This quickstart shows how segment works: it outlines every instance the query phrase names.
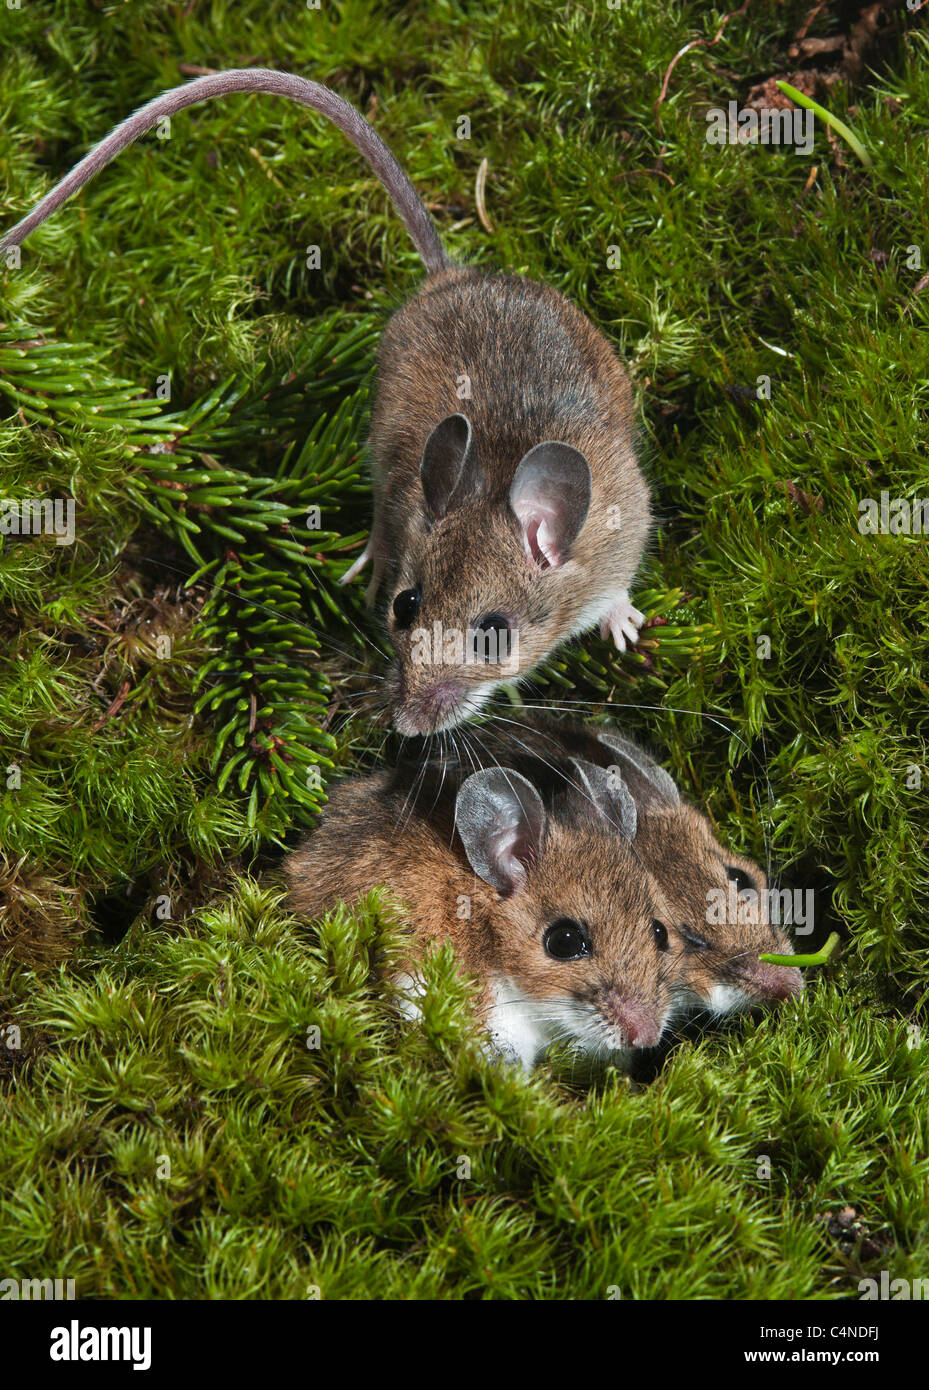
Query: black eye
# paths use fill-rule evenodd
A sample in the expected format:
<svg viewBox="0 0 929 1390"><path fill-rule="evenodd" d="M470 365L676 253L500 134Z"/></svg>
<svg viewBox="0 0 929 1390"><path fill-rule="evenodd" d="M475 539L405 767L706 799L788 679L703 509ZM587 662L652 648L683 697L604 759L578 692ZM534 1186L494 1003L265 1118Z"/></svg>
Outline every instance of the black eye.
<svg viewBox="0 0 929 1390"><path fill-rule="evenodd" d="M726 866L726 871L728 878L734 882L738 893L749 892L756 892L754 882L750 876L742 870L734 866Z"/></svg>
<svg viewBox="0 0 929 1390"><path fill-rule="evenodd" d="M572 919L562 918L549 926L544 935L543 942L546 952L557 960L575 960L588 956L590 952L590 945L587 932L582 924Z"/></svg>
<svg viewBox="0 0 929 1390"><path fill-rule="evenodd" d="M476 624L475 637L475 653L486 661L503 662L508 661L510 654L510 624L504 616L498 613L490 613L483 616Z"/></svg>
<svg viewBox="0 0 929 1390"><path fill-rule="evenodd" d="M658 949L663 951L668 949L668 934L666 926L658 920L653 920L652 925L653 938Z"/></svg>
<svg viewBox="0 0 929 1390"><path fill-rule="evenodd" d="M419 611L421 603L421 590L416 587L399 592L393 602L393 613L397 627L401 629L408 628Z"/></svg>

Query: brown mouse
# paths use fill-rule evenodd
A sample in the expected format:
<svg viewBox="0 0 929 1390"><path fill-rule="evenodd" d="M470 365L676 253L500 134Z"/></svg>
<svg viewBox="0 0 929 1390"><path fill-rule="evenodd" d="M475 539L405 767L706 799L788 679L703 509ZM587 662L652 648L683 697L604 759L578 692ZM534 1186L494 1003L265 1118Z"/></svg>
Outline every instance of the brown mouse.
<svg viewBox="0 0 929 1390"><path fill-rule="evenodd" d="M387 688L395 728L404 735L425 735L453 727L480 709L499 682L525 676L559 643L598 624L610 631L621 649L636 637L641 615L629 605L629 591L650 525L649 490L636 462L632 395L627 376L612 348L585 317L555 290L521 278L456 267L435 274L389 323L380 344L378 392L372 416L371 449L375 489L375 518L368 550L375 566L370 595L388 574L388 626L396 655ZM460 382L467 382L468 399L457 398Z"/></svg>
<svg viewBox="0 0 929 1390"><path fill-rule="evenodd" d="M578 764L579 780L548 805L525 776L498 766L466 775L444 766L411 763L405 769L347 780L336 786L320 825L284 863L292 906L311 917L383 884L408 910L412 927L405 983L414 1006L418 982L417 959L429 943L450 940L462 965L482 986L478 1009L494 1050L528 1068L553 1044L563 1043L586 1060L626 1065L636 1049L655 1046L677 1011L675 985L684 949L663 920L667 910L658 886L643 868L623 831L632 803L620 783L608 789L606 772L590 764ZM581 805L593 793L604 811L603 820L593 822ZM415 807L410 806L411 779L418 779Z"/></svg>
<svg viewBox="0 0 929 1390"><path fill-rule="evenodd" d="M248 68L198 78L149 102L110 133L0 243L0 252L13 248L135 138L192 103L240 91L284 95L325 114L354 142L384 184L422 257L429 278L391 320L381 341L370 440L375 502L369 545L343 577L348 581L371 559L370 601L386 581L388 624L396 655L385 690L392 724L404 735L427 735L454 727L479 709L498 683L524 676L558 644L599 624L622 649L636 639L641 618L628 595L650 527L650 492L637 463L632 390L614 349L586 317L556 290L521 277L451 265L428 213L394 157L359 112L326 87L287 73Z"/></svg>
<svg viewBox="0 0 929 1390"><path fill-rule="evenodd" d="M686 952L680 975L695 1008L716 1015L796 994L804 988L800 969L759 961L760 953L794 954L790 940L768 911L771 897L763 870L750 859L722 846L706 816L682 798L671 776L640 746L618 730L557 720L521 711L518 734L482 725L474 745L488 761L504 758L523 773L544 759L552 781L569 775L570 759L585 758L622 781L635 802L635 849L645 866L660 885Z"/></svg>

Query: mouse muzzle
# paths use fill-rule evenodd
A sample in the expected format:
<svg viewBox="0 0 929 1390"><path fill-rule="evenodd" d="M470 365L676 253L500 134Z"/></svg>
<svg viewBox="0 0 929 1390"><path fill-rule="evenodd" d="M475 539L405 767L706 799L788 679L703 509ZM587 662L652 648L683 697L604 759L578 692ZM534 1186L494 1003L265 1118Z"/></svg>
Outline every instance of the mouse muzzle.
<svg viewBox="0 0 929 1390"><path fill-rule="evenodd" d="M802 992L804 986L802 974L798 968L782 966L760 961L757 957L746 957L738 972L740 984L757 1000L773 1000L782 1001Z"/></svg>
<svg viewBox="0 0 929 1390"><path fill-rule="evenodd" d="M640 998L614 989L608 989L599 997L598 1006L604 1019L621 1033L627 1047L638 1048L654 1047L658 1044L663 1030L663 1021L656 1016L655 1010Z"/></svg>
<svg viewBox="0 0 929 1390"><path fill-rule="evenodd" d="M438 680L424 684L408 697L398 699L393 717L394 728L403 736L426 736L454 725L460 721L467 693L465 685L452 678L444 677Z"/></svg>

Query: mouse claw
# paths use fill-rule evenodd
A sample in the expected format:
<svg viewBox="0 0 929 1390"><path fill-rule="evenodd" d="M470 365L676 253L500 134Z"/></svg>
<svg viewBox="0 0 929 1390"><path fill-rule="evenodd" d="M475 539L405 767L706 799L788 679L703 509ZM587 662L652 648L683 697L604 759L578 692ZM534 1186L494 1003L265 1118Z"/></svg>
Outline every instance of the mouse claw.
<svg viewBox="0 0 929 1390"><path fill-rule="evenodd" d="M645 620L645 616L631 604L628 595L623 595L609 613L601 626L601 634L604 638L611 636L619 652L624 653L627 649L627 642L630 647L635 645L639 636L639 629Z"/></svg>

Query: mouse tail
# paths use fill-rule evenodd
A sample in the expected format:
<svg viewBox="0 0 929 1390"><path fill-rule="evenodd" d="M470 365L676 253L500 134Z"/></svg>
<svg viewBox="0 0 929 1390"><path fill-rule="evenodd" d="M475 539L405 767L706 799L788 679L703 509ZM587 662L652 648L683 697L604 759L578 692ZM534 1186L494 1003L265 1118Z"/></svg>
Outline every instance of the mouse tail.
<svg viewBox="0 0 929 1390"><path fill-rule="evenodd" d="M200 77L156 97L113 129L37 205L0 240L0 252L21 244L27 236L133 141L164 119L195 103L236 92L256 92L287 97L326 116L347 136L367 161L387 191L430 274L449 267L450 263L433 221L410 180L384 142L359 111L326 86L292 74L266 69L236 69Z"/></svg>

